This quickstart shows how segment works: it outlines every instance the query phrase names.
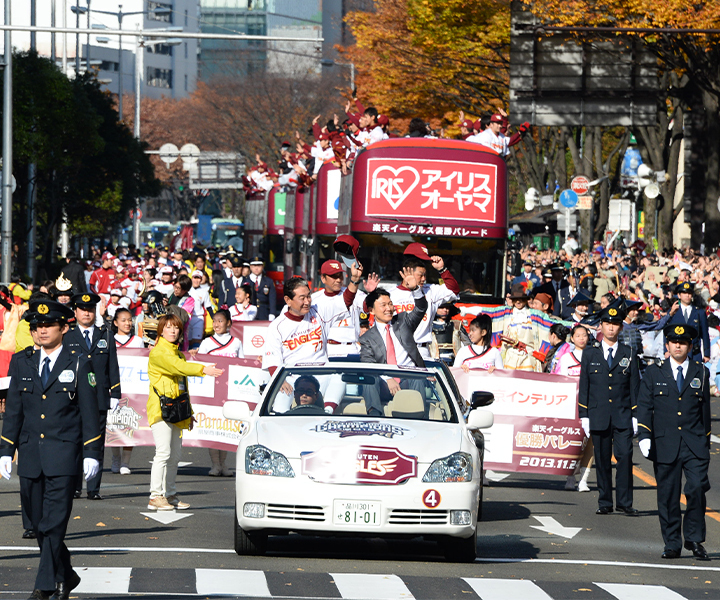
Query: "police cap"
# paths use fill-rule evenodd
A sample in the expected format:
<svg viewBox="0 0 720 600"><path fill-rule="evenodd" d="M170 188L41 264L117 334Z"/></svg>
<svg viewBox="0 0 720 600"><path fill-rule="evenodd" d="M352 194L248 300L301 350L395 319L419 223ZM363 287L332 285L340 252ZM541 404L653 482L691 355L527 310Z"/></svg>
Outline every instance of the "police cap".
<svg viewBox="0 0 720 600"><path fill-rule="evenodd" d="M664 335L667 341L684 341L690 343L697 337L698 332L694 327L684 324L679 324L670 324L664 327L663 330Z"/></svg>
<svg viewBox="0 0 720 600"><path fill-rule="evenodd" d="M675 289L675 294L685 293L689 293L692 294L693 292L693 286L691 283L687 282L682 282L677 285Z"/></svg>
<svg viewBox="0 0 720 600"><path fill-rule="evenodd" d="M621 323L625 320L626 316L625 312L622 308L614 306L608 306L600 313L598 317L601 322L617 323Z"/></svg>
<svg viewBox="0 0 720 600"><path fill-rule="evenodd" d="M24 315L24 319L28 321L31 325L35 325L39 323L57 323L64 324L70 319L74 317L72 310L66 305L53 300L43 298L30 302L29 309Z"/></svg>
<svg viewBox="0 0 720 600"><path fill-rule="evenodd" d="M71 302L75 308L80 308L89 310L94 309L96 305L100 302L101 298L97 294L91 293L84 293L72 296Z"/></svg>

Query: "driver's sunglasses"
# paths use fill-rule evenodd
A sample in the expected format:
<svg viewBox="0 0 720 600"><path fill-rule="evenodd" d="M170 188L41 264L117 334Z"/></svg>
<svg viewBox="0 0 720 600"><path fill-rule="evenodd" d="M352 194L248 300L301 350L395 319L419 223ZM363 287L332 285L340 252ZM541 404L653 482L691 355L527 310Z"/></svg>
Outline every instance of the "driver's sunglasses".
<svg viewBox="0 0 720 600"><path fill-rule="evenodd" d="M296 389L296 392L298 395L315 396L318 394L315 390L307 388L303 388L301 389Z"/></svg>

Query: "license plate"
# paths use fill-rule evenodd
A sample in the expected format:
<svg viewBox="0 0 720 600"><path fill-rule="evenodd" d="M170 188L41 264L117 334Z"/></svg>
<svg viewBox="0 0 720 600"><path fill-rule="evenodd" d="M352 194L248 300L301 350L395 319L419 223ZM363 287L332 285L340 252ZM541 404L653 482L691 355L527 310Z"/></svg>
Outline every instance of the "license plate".
<svg viewBox="0 0 720 600"><path fill-rule="evenodd" d="M347 525L381 526L381 503L379 502L348 500L334 500L333 525Z"/></svg>

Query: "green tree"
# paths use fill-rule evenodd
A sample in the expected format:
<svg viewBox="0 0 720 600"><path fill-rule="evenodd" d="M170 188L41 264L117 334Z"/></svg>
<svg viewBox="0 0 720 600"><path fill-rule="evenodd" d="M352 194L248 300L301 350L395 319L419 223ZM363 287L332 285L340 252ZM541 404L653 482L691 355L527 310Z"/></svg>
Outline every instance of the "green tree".
<svg viewBox="0 0 720 600"><path fill-rule="evenodd" d="M50 272L61 225L65 214L71 234L87 236L105 236L126 219L137 195L152 195L158 193L159 186L143 145L135 140L127 126L119 121L111 96L102 91L93 75L84 75L70 82L50 60L38 56L35 52L20 52L13 55L13 170L19 186L13 198L13 241L20 246L20 256L24 257L24 246L27 235L27 214L28 164L33 162L38 166L35 182L37 188L36 219L40 271Z"/></svg>

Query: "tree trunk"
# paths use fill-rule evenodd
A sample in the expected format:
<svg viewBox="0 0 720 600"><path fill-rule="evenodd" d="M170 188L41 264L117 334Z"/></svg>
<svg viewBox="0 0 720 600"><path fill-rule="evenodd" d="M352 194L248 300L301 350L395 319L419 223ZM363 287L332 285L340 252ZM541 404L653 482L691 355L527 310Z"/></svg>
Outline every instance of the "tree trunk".
<svg viewBox="0 0 720 600"><path fill-rule="evenodd" d="M694 211L692 215L691 234L694 248L700 248L699 242L704 243L705 251L716 248L720 240L720 211L718 207L720 166L720 121L718 97L704 90L702 96L703 105L705 109L706 127L704 134L706 141L706 151L707 159L705 175L704 214L703 220L703 211ZM705 228L705 235L701 236L703 224Z"/></svg>

